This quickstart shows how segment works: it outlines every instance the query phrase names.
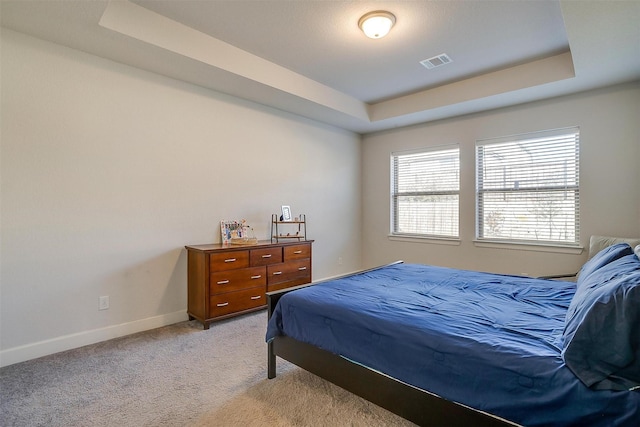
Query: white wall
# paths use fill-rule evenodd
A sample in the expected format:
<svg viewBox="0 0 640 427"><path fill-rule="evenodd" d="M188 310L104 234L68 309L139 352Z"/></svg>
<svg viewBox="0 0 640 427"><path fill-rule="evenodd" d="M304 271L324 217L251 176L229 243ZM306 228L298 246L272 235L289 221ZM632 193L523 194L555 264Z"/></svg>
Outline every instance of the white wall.
<svg viewBox="0 0 640 427"><path fill-rule="evenodd" d="M554 99L442 121L368 135L363 138L363 207L363 267L372 266L400 259L410 262L418 262L460 268L515 274L541 275L578 271L588 253L572 254L503 248L476 247L473 242L475 235L475 196L474 147L476 139L509 135L572 126L580 126L580 180L581 242L588 247L589 236L593 234L620 236L640 236L640 82L637 82ZM389 240L390 206L389 160L390 152L452 143L460 143L461 155L460 226L460 245L449 245Z"/></svg>
<svg viewBox="0 0 640 427"><path fill-rule="evenodd" d="M220 241L219 220L246 218L261 239L268 239L271 214L279 211L282 204L291 205L294 214L306 213L309 237L316 240L313 249L313 278L320 279L360 268L360 136L305 119L3 29L1 53L1 221L0 364L4 365L73 347L186 319L186 245ZM109 295L111 309L98 312L98 297Z"/></svg>

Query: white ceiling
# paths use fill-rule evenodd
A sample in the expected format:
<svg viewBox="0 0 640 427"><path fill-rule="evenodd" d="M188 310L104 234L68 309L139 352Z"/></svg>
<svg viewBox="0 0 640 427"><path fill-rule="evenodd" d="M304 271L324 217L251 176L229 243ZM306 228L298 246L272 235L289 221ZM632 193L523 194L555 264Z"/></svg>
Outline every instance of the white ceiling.
<svg viewBox="0 0 640 427"><path fill-rule="evenodd" d="M0 0L2 26L123 63L358 132L364 133L522 103L640 79L640 0L616 1L497 0L440 1L212 0ZM398 21L387 37L376 40L366 38L357 27L358 18L367 12L382 9L392 12ZM454 62L428 71L418 62L446 52Z"/></svg>

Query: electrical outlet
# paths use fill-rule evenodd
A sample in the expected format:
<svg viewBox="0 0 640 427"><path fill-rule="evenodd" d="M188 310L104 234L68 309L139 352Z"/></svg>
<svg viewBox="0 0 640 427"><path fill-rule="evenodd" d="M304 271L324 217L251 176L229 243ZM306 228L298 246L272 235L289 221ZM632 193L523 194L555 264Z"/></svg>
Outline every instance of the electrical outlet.
<svg viewBox="0 0 640 427"><path fill-rule="evenodd" d="M343 263L343 259L344 258L340 257L338 259L338 265L342 265Z"/></svg>
<svg viewBox="0 0 640 427"><path fill-rule="evenodd" d="M109 296L100 296L99 299L99 310L105 310L109 309Z"/></svg>

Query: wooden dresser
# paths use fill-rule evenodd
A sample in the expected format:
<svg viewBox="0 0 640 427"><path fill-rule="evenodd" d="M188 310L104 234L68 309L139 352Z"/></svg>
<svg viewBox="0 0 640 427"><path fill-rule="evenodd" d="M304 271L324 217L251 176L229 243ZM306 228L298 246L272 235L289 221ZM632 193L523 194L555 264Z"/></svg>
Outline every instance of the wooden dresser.
<svg viewBox="0 0 640 427"><path fill-rule="evenodd" d="M272 243L268 241L261 241L254 245L246 246L215 244L186 246L188 257L188 312L190 320L196 319L203 323L205 329L209 328L210 322L261 309L266 307L266 292L309 283L312 279L312 240L307 241Z"/></svg>

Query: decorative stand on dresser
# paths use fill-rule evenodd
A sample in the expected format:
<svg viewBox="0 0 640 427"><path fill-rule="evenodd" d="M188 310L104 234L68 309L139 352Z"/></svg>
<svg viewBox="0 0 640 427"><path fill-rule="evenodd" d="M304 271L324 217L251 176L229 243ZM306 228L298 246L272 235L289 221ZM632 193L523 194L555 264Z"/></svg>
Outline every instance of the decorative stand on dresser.
<svg viewBox="0 0 640 427"><path fill-rule="evenodd" d="M306 215L302 214L293 220L282 221L278 219L277 214L272 214L271 233L271 242L278 242L282 239L289 239L306 240ZM283 229L288 229L287 231L283 231Z"/></svg>
<svg viewBox="0 0 640 427"><path fill-rule="evenodd" d="M267 303L265 293L311 282L312 274L311 264L312 240L307 241L270 243L270 241L260 241L253 245L245 245L213 244L186 246L188 257L188 312L190 320L196 319L203 323L205 329L209 329L210 322L265 308Z"/></svg>

